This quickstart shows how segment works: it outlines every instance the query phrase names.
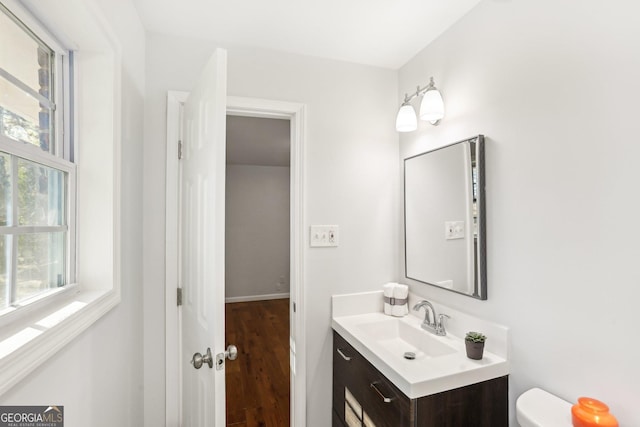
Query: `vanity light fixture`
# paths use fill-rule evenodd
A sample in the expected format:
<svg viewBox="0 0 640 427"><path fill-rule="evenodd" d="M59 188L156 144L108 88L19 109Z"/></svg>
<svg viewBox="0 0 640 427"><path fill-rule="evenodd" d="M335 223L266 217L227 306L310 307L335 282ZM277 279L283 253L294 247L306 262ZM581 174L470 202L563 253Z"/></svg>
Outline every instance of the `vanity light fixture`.
<svg viewBox="0 0 640 427"><path fill-rule="evenodd" d="M406 94L404 101L398 112L396 120L396 130L399 132L410 132L417 129L417 119L415 110L411 103L414 98L422 96L419 116L421 120L427 121L434 125L438 125L444 116L444 105L441 93L435 86L432 76L428 85L422 89L418 86L416 92L410 95Z"/></svg>
<svg viewBox="0 0 640 427"><path fill-rule="evenodd" d="M416 113L413 106L409 103L409 98L405 94L405 100L400 108L397 115L396 122L396 130L399 132L409 132L417 130L417 118Z"/></svg>

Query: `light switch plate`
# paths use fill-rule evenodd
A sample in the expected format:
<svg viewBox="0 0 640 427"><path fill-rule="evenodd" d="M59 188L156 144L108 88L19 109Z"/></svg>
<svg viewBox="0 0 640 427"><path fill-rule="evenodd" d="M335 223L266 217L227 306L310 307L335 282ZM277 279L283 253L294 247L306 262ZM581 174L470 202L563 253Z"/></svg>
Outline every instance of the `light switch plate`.
<svg viewBox="0 0 640 427"><path fill-rule="evenodd" d="M337 247L339 243L339 225L311 225L310 228L310 247Z"/></svg>
<svg viewBox="0 0 640 427"><path fill-rule="evenodd" d="M465 226L464 221L445 221L445 240L459 239L463 239L465 236Z"/></svg>

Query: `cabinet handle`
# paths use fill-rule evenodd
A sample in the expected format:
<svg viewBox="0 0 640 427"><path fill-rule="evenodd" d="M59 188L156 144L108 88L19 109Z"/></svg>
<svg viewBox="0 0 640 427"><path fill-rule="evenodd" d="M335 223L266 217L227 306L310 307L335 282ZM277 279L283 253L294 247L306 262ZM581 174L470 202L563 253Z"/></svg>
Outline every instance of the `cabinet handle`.
<svg viewBox="0 0 640 427"><path fill-rule="evenodd" d="M337 348L336 350L345 361L350 361L351 359L351 357L347 356L342 352L340 348Z"/></svg>
<svg viewBox="0 0 640 427"><path fill-rule="evenodd" d="M393 400L391 399L393 398L387 397L378 389L377 384L379 383L374 382L370 384L370 386L382 399L384 403L389 403Z"/></svg>

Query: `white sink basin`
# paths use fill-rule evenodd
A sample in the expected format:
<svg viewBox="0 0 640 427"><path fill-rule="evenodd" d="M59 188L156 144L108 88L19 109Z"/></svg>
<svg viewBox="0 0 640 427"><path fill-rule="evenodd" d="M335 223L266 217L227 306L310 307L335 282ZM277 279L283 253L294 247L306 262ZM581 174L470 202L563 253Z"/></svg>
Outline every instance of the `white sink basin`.
<svg viewBox="0 0 640 427"><path fill-rule="evenodd" d="M394 358L405 359L404 354L407 352L415 353L415 361L447 355L454 354L456 349L442 342L433 334L405 321L400 318L392 318L384 315L384 318L358 324L356 328L369 337L370 341L374 343L378 351L382 351Z"/></svg>
<svg viewBox="0 0 640 427"><path fill-rule="evenodd" d="M473 360L466 357L463 337L455 336L449 332L446 336L438 336L421 328L422 319L412 315L399 318L388 316L378 311L349 314L350 307L357 307L362 310L363 305L359 305L354 294L344 297L345 303L335 310L332 325L333 329L344 338L371 363L411 399L438 393L506 375L509 371L506 358L486 350L482 360ZM415 359L409 360L403 356L407 351L416 353ZM462 315L449 309L453 319ZM498 329L493 329L491 337L498 337ZM339 297L334 296L334 304ZM484 331L488 327L484 322ZM341 314L335 316L336 311Z"/></svg>

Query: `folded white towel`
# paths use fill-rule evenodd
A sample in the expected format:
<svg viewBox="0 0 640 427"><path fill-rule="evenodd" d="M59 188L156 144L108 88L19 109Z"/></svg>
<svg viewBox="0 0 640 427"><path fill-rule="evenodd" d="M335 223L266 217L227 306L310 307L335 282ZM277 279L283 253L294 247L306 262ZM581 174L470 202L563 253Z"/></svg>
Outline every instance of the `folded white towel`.
<svg viewBox="0 0 640 427"><path fill-rule="evenodd" d="M396 286L396 284L394 283L388 283L382 287L384 290L384 296L389 298L393 297L393 290ZM384 304L384 312L387 316L391 316L391 304L390 304L386 302Z"/></svg>
<svg viewBox="0 0 640 427"><path fill-rule="evenodd" d="M408 307L407 303L401 304L396 301L394 305L391 305L386 298L392 298L398 300L403 300L408 298L408 286L391 282L383 285L385 301L384 304L384 314L393 316L400 317L408 315Z"/></svg>
<svg viewBox="0 0 640 427"><path fill-rule="evenodd" d="M391 315L397 317L402 317L408 315L408 304L404 304L391 306Z"/></svg>
<svg viewBox="0 0 640 427"><path fill-rule="evenodd" d="M398 284L396 283L390 282L384 285L383 284L384 296L389 297L393 297L393 295L395 288Z"/></svg>
<svg viewBox="0 0 640 427"><path fill-rule="evenodd" d="M397 284L391 282L384 285L383 284L383 288L384 296L389 298L393 297L394 289ZM387 315L392 315L392 307L389 303L385 302L384 305L384 313Z"/></svg>
<svg viewBox="0 0 640 427"><path fill-rule="evenodd" d="M393 297L397 299L406 299L408 296L408 286L406 285L400 284L396 284L396 285L393 289Z"/></svg>
<svg viewBox="0 0 640 427"><path fill-rule="evenodd" d="M397 300L406 300L408 297L408 286L401 284L396 284L393 290L393 297ZM402 317L408 314L408 305L406 301L405 303L401 304L393 305L391 311L391 315L397 317Z"/></svg>

